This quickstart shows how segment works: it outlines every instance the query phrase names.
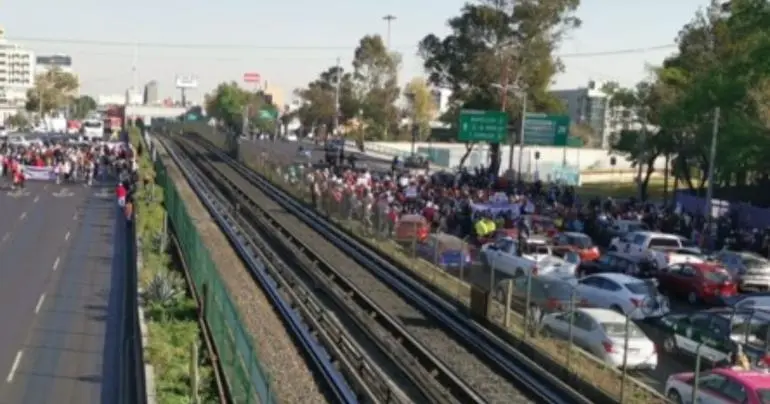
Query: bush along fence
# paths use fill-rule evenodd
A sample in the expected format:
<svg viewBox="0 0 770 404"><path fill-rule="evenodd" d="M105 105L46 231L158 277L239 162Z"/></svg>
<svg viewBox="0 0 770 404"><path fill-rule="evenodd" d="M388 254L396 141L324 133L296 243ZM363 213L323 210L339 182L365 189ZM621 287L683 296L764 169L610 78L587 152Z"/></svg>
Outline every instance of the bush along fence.
<svg viewBox="0 0 770 404"><path fill-rule="evenodd" d="M242 324L241 317L206 247L197 231L193 221L172 179L168 175L161 159L156 151L151 151L155 159L156 183L162 188L169 221L178 236L178 241L183 259L188 265L189 273L197 291L202 295L201 313L211 331L213 341L219 355L219 361L224 374L232 401L241 404L269 404L277 402L273 395L268 374L265 370L253 345L252 338Z"/></svg>
<svg viewBox="0 0 770 404"><path fill-rule="evenodd" d="M147 153L143 152L138 158L140 176L150 180L139 186L134 198L134 227L136 235L136 244L140 329L144 352L147 404L160 403L207 403L220 402L210 356L201 340L201 332L197 320L198 305L185 284L181 263L169 251L174 252L171 236L163 203L163 193L152 181L156 174ZM140 149L141 137L138 131L132 131L129 136L135 150ZM141 149L148 150L143 144Z"/></svg>

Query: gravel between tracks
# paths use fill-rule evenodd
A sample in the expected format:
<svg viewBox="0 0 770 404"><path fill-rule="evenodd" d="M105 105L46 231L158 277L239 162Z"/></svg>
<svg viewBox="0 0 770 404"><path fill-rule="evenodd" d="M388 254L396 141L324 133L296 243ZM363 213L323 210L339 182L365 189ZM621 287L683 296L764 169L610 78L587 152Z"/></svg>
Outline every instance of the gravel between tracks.
<svg viewBox="0 0 770 404"><path fill-rule="evenodd" d="M263 208L272 214L274 218L330 263L357 286L368 292L368 296L389 313L401 321L404 326L429 349L451 368L490 403L532 403L510 383L474 355L448 333L437 327L434 321L409 304L387 286L329 242L244 179L225 163L220 161L211 161L215 167L244 190L249 190L249 195Z"/></svg>
<svg viewBox="0 0 770 404"><path fill-rule="evenodd" d="M194 220L196 228L208 250L229 291L259 354L259 358L272 378L272 385L276 398L282 403L293 404L297 403L318 404L327 402L309 369L302 354L287 331L281 318L248 271L206 208L201 202L171 158L159 148L169 176L173 179L190 215Z"/></svg>

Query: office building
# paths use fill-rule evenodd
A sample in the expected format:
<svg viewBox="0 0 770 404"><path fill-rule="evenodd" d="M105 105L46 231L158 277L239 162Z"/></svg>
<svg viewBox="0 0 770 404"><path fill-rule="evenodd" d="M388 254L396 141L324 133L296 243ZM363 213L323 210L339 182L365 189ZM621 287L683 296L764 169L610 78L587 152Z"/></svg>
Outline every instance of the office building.
<svg viewBox="0 0 770 404"><path fill-rule="evenodd" d="M601 145L602 148L609 148L610 144L609 112L610 108L609 102L610 98L607 94L598 89L596 82L590 81L586 87L574 89L558 90L552 91L553 95L562 100L566 108L566 112L570 117L572 123L579 124L586 124L592 128L594 137L591 143L595 145Z"/></svg>
<svg viewBox="0 0 770 404"><path fill-rule="evenodd" d="M0 26L0 122L3 122L7 117L15 114L18 110L23 108L27 98L27 90L34 87L34 76L35 60L33 52L22 48L20 45L9 43L4 36L4 29Z"/></svg>
<svg viewBox="0 0 770 404"><path fill-rule="evenodd" d="M62 54L55 54L53 55L41 55L36 58L36 65L35 70L37 74L44 73L52 69L56 68L64 72L73 73L72 63L72 59L70 56Z"/></svg>
<svg viewBox="0 0 770 404"><path fill-rule="evenodd" d="M160 102L158 85L157 81L153 80L145 85L144 90L143 105L149 105L157 104Z"/></svg>

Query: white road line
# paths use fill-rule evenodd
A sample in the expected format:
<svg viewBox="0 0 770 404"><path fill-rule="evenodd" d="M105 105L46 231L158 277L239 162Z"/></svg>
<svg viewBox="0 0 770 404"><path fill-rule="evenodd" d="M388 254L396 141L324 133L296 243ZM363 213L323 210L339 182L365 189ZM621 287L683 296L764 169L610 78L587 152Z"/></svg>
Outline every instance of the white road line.
<svg viewBox="0 0 770 404"><path fill-rule="evenodd" d="M77 213L73 215L73 220L77 220Z"/></svg>
<svg viewBox="0 0 770 404"><path fill-rule="evenodd" d="M16 355L9 373L6 379L7 383L11 383L13 380L16 370L17 370L21 360L23 354L22 350L19 350Z"/></svg>
<svg viewBox="0 0 770 404"><path fill-rule="evenodd" d="M39 196L36 196L33 201L33 203L37 203L39 200Z"/></svg>
<svg viewBox="0 0 770 404"><path fill-rule="evenodd" d="M23 212L20 216L20 220L24 220L27 216L27 213L25 212Z"/></svg>
<svg viewBox="0 0 770 404"><path fill-rule="evenodd" d="M70 232L68 231L65 235L64 239L65 239L66 242L70 237Z"/></svg>
<svg viewBox="0 0 770 404"><path fill-rule="evenodd" d="M53 264L52 270L55 271L56 271L58 267L60 262L60 258L58 257L57 257Z"/></svg>
<svg viewBox="0 0 770 404"><path fill-rule="evenodd" d="M44 302L45 298L45 293L42 293L35 307L34 312L36 314L38 314Z"/></svg>
<svg viewBox="0 0 770 404"><path fill-rule="evenodd" d="M8 240L10 237L10 233L8 232L6 232L3 236L1 240L0 241L0 242L4 242Z"/></svg>
<svg viewBox="0 0 770 404"><path fill-rule="evenodd" d="M43 189L46 190L48 189L48 184L46 184Z"/></svg>

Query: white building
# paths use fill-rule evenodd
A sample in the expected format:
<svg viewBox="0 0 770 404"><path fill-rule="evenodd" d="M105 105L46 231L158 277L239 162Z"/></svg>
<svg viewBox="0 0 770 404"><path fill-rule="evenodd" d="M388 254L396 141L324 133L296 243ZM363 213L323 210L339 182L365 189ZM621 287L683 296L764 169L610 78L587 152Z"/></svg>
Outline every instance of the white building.
<svg viewBox="0 0 770 404"><path fill-rule="evenodd" d="M99 94L96 98L97 105L101 107L113 105L124 105L126 102L126 94Z"/></svg>
<svg viewBox="0 0 770 404"><path fill-rule="evenodd" d="M20 45L9 43L4 36L4 29L0 26L0 124L8 117L15 114L19 109L23 109L27 99L27 90L34 87L34 81L35 59L33 52L22 48Z"/></svg>
<svg viewBox="0 0 770 404"><path fill-rule="evenodd" d="M590 81L587 86L583 88L560 90L555 90L551 93L563 101L566 107L567 114L569 115L572 123L584 123L590 126L597 138L595 143L601 145L602 148L609 148L610 144L609 111L609 96L605 93L597 89L596 82Z"/></svg>

